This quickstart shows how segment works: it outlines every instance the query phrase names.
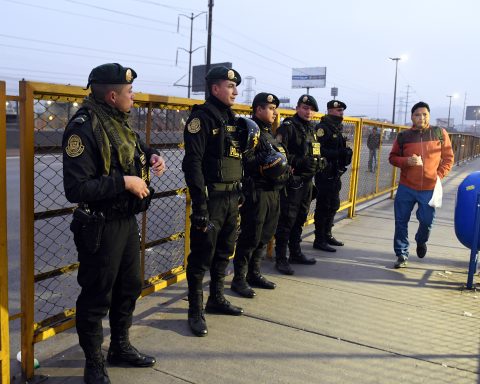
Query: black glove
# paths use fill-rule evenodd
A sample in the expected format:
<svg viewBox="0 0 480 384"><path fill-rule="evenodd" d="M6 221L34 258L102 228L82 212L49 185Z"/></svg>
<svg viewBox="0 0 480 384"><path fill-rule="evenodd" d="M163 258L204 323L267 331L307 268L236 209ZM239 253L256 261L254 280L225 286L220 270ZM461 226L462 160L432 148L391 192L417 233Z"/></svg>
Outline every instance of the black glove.
<svg viewBox="0 0 480 384"><path fill-rule="evenodd" d="M214 228L213 224L209 221L209 215L208 211L199 210L201 211L193 212L192 214L190 218L191 218L191 222L192 226L204 232L206 232Z"/></svg>
<svg viewBox="0 0 480 384"><path fill-rule="evenodd" d="M307 173L315 173L317 169L317 159L311 156L307 156L297 160L295 169L296 168Z"/></svg>

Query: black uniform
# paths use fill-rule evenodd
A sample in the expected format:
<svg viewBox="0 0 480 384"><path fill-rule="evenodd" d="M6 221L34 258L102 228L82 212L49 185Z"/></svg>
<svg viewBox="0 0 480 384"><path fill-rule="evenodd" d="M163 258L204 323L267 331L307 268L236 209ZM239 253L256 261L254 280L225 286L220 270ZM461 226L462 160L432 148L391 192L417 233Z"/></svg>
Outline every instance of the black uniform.
<svg viewBox="0 0 480 384"><path fill-rule="evenodd" d="M272 148L276 151L286 155L286 151L282 144L277 142L271 133L271 126L266 124L254 116L253 119L260 128L260 138L256 152L245 156L243 160L245 172L243 183L243 188L245 196L245 201L240 210L241 218L241 231L237 243L234 260L235 276L232 285L237 281L242 282L246 280L252 285L267 288L276 288L274 284L261 277L260 268L261 262L268 243L275 233L280 212L280 191L284 189L288 176L288 170L276 180L268 179L260 173L259 163L257 159L261 157L263 153L268 153Z"/></svg>
<svg viewBox="0 0 480 384"><path fill-rule="evenodd" d="M315 259L306 259L302 253L300 247L302 227L307 217L312 196L312 179L320 166L320 147L315 132L311 123L300 119L296 113L292 118L286 118L276 132L277 141L281 142L286 147L288 155L288 161L293 170L293 175L288 182L285 194L281 194L281 212L275 236L276 264L282 264L287 263L286 252L288 244L290 252L289 263L315 264Z"/></svg>
<svg viewBox="0 0 480 384"><path fill-rule="evenodd" d="M346 166L351 162L351 149L347 147L346 140L343 135L342 117L326 115L321 118L320 123L315 127L317 136L321 144L322 154L327 160L327 167L315 175L315 183L317 190L317 197L314 217L315 223L315 238L314 247L327 243L333 245L343 245L343 243L336 241L333 237L331 232L333 225L334 217L340 205L341 176L346 170ZM336 249L326 246L324 250L334 251Z"/></svg>
<svg viewBox="0 0 480 384"><path fill-rule="evenodd" d="M238 136L234 114L230 108L211 95L204 105L195 105L184 129L185 155L182 166L192 201L192 220L190 244L191 250L186 271L189 291L189 318L203 316L202 282L205 272L210 269L210 295L207 304L207 312L209 308L209 303L220 303L233 308L223 295L225 272L231 255L233 255L237 230L238 206L241 189L242 167ZM206 228L205 232L198 227ZM243 312L239 307L239 314Z"/></svg>
<svg viewBox="0 0 480 384"><path fill-rule="evenodd" d="M89 109L81 108L67 125L63 139L63 161L64 187L67 199L71 202L79 203L80 207L74 214L72 225L80 263L77 280L82 289L76 304L76 324L80 344L88 358L92 353L99 351L103 341L102 318L109 314L112 338L126 334L132 322L132 315L142 287L139 253L140 248L139 231L135 214L147 208L147 201L142 201L125 189L123 175L142 176L147 182L149 173L147 161L156 150L147 147L128 126L127 116L104 103L94 102L112 119L116 119L135 135L134 163L129 174L120 164L116 146L111 146L111 157L108 171L104 169L105 162L92 126L92 118L96 119L95 114ZM94 243L98 236L98 248Z"/></svg>

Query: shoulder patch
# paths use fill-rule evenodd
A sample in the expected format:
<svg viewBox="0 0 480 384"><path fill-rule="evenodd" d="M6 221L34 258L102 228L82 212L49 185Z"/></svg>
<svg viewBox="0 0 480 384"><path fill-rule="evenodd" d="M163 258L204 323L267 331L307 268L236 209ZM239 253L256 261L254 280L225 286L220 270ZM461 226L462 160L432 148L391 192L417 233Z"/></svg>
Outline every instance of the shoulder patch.
<svg viewBox="0 0 480 384"><path fill-rule="evenodd" d="M68 156L73 158L79 156L83 153L85 148L80 137L78 135L74 134L68 138L67 145L65 148L65 151Z"/></svg>
<svg viewBox="0 0 480 384"><path fill-rule="evenodd" d="M201 123L199 118L195 118L191 120L187 127L188 132L192 133L193 134L199 132L201 128Z"/></svg>
<svg viewBox="0 0 480 384"><path fill-rule="evenodd" d="M73 118L72 123L75 123L82 124L88 120L88 116L86 115L78 115L74 120Z"/></svg>
<svg viewBox="0 0 480 384"><path fill-rule="evenodd" d="M320 137L324 136L325 132L324 132L323 128L318 128L316 132L316 134L319 138Z"/></svg>

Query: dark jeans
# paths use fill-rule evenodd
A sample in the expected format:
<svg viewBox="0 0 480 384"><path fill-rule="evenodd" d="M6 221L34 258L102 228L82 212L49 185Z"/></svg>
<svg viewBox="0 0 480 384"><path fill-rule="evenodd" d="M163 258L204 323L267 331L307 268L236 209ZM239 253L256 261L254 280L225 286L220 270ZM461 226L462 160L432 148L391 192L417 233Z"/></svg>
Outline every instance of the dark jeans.
<svg viewBox="0 0 480 384"><path fill-rule="evenodd" d="M94 254L84 254L78 255L81 260L77 278L81 291L76 304L76 326L80 345L86 353L100 349L103 339L102 319L109 313L110 326L112 330L126 330L132 325L132 316L137 299L141 293L142 283L140 272L140 260L139 253L140 247L139 230L135 215L128 218L110 221L106 222L99 250Z"/></svg>
<svg viewBox="0 0 480 384"><path fill-rule="evenodd" d="M375 169L377 166L377 149L369 149L370 152L369 153L368 167L369 171L373 171L373 162L375 162Z"/></svg>

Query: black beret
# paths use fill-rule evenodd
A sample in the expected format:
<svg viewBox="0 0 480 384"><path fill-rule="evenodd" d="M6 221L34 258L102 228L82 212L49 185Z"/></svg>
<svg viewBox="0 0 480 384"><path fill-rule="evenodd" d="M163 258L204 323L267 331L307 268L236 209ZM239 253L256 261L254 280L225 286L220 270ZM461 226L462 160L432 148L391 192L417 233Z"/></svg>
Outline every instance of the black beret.
<svg viewBox="0 0 480 384"><path fill-rule="evenodd" d="M314 97L310 95L304 94L298 99L297 106L298 106L303 103L304 104L311 106L315 112L318 112L319 110L317 102Z"/></svg>
<svg viewBox="0 0 480 384"><path fill-rule="evenodd" d="M278 97L273 94L269 93L262 92L257 94L254 98L252 103L252 107L254 108L259 105L264 104L273 104L277 107L278 107L280 103Z"/></svg>
<svg viewBox="0 0 480 384"><path fill-rule="evenodd" d="M224 66L217 66L210 69L206 75L205 79L208 81L213 80L228 80L236 82L237 87L241 82L241 76L236 70L228 68Z"/></svg>
<svg viewBox="0 0 480 384"><path fill-rule="evenodd" d="M345 103L341 101L337 100L332 100L327 103L327 109L342 108L345 110L347 107Z"/></svg>
<svg viewBox="0 0 480 384"><path fill-rule="evenodd" d="M88 81L86 88L95 83L100 84L131 84L137 76L136 72L132 68L124 67L117 63L108 63L96 67L92 70L89 76Z"/></svg>
<svg viewBox="0 0 480 384"><path fill-rule="evenodd" d="M411 111L412 115L414 113L416 109L421 108L426 108L430 113L430 108L428 104L422 101L417 103L412 107Z"/></svg>

